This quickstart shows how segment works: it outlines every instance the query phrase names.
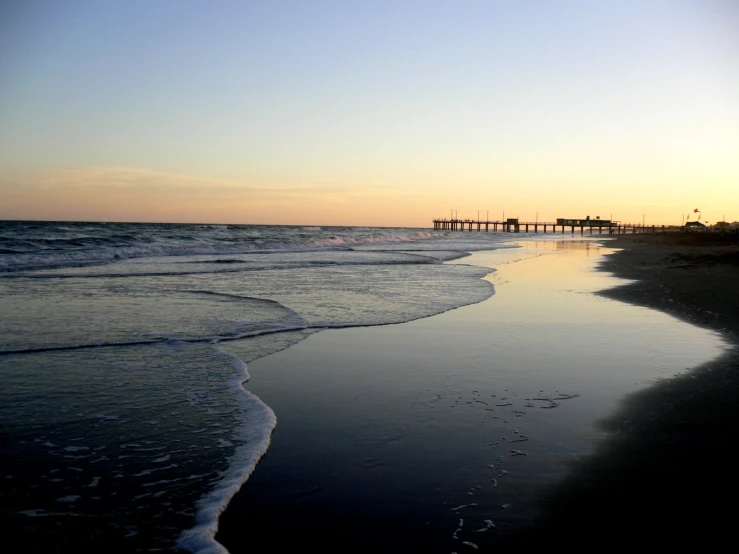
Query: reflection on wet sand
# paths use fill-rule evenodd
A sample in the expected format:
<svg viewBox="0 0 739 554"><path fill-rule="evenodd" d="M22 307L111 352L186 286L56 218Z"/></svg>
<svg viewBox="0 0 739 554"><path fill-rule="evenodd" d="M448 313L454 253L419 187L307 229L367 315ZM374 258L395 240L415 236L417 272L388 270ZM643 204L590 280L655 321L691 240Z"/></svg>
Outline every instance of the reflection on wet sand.
<svg viewBox="0 0 739 554"><path fill-rule="evenodd" d="M220 540L237 554L243 530L255 536L249 552L265 552L279 545L280 537L299 534L306 546L319 545L324 551L345 552L360 545L386 552L416 551L442 552L491 547L500 539L524 540L515 532L536 521L548 486L569 474L573 461L592 452L605 433L595 423L616 409L624 395L718 355L723 344L714 336L655 311L607 300L594 292L621 282L595 269L601 247L588 241L571 241L561 249L556 242L530 241L518 249L476 253L454 262L499 268L487 277L496 287L496 295L484 302L399 326L337 330L316 334L295 347L251 364L249 388L273 408L279 422L268 454L224 515Z"/></svg>
<svg viewBox="0 0 739 554"><path fill-rule="evenodd" d="M506 547L530 549L565 543L577 551L605 541L612 548L633 548L636 543L642 548L719 550L734 541L734 511L730 504L739 494L734 451L739 441L739 357L736 346L739 335L739 299L735 293L739 285L739 258L735 236L682 235L621 237L613 244L623 250L605 260L604 269L633 280L627 285L604 292L605 296L666 310L679 317L722 332L722 337L731 344L723 355L678 376L658 380L651 386L629 395L614 413L600 421L600 427L608 432L608 440L599 444L594 454L574 463L566 478L543 490L542 513L535 524L506 539ZM662 345L664 356L670 352Z"/></svg>

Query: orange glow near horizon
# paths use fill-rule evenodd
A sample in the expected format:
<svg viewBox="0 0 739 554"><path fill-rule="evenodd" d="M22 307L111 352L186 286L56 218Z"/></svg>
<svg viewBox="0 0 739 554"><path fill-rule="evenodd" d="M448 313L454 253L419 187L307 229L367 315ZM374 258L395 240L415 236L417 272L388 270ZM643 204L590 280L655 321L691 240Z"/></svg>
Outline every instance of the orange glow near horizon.
<svg viewBox="0 0 739 554"><path fill-rule="evenodd" d="M517 217L524 221L553 221L559 217L615 219L626 223L681 224L684 217L697 218L693 208L700 208L702 221L739 220L739 201L736 193L726 191L725 202L712 202L699 191L686 187L672 191L663 204L652 186L650 193L628 187L572 185L565 190L558 186L539 188L523 183L517 186L466 186L438 182L429 187L358 184L348 185L324 184L256 186L234 181L126 168L86 167L43 172L19 172L0 176L0 190L4 199L0 208L0 219L166 222L257 224L430 227L434 218L449 218L453 210L462 219L479 219L499 220L505 217Z"/></svg>

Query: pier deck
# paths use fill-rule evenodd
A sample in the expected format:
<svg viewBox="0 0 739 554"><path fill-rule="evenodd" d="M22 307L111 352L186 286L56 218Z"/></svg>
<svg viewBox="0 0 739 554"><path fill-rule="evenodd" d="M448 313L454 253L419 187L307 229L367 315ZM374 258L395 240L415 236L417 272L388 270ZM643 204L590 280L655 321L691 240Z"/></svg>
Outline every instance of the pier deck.
<svg viewBox="0 0 739 554"><path fill-rule="evenodd" d="M622 224L618 222L599 223L599 220L591 220L587 223L571 224L563 224L552 222L528 222L492 221L452 219L434 219L433 224L434 230L471 231L515 232L552 233L558 232L558 227L563 235L568 229L573 235L578 228L581 234L585 234L586 230L591 234L615 234L638 233L676 232L683 230L680 226L648 226L632 224Z"/></svg>

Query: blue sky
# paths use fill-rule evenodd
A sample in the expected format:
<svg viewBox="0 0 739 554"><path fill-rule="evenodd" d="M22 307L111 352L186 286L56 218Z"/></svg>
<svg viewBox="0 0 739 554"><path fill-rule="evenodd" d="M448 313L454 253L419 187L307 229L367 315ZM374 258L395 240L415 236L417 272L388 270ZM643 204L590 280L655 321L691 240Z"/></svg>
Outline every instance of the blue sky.
<svg viewBox="0 0 739 554"><path fill-rule="evenodd" d="M619 219L639 221L646 211L652 221L669 223L698 206L712 219L739 219L739 5L730 1L473 2L469 1L196 2L172 1L70 2L3 2L0 11L0 217L282 223L422 225L454 208L471 217L478 209L514 213L526 219L541 211L547 218L616 213Z"/></svg>

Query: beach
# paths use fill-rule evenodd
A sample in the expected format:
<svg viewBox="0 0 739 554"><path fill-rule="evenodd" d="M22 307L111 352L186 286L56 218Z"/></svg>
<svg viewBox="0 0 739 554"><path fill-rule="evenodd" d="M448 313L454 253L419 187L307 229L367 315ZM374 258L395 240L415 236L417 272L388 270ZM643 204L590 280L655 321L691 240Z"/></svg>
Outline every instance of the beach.
<svg viewBox="0 0 739 554"><path fill-rule="evenodd" d="M612 272L619 277L638 280L638 282L607 292L607 296L661 310L699 326L704 326L736 338L739 331L739 298L736 294L739 262L739 238L736 233L727 234L709 233L661 233L638 235L625 235L615 238L609 245L623 250L607 259L603 266L604 270Z"/></svg>
<svg viewBox="0 0 739 554"><path fill-rule="evenodd" d="M726 422L735 422L733 391L725 386L735 359L723 328L733 317L730 309L706 322L700 295L731 294L731 268L721 266L723 290L694 284L690 292L676 287L693 281L662 276L655 268L669 272L678 254L682 264L701 268L705 258L731 256L732 246L676 246L654 237L638 236L598 242L585 240L526 243L520 253L477 253L458 262L499 268L489 278L497 293L485 302L400 326L327 332L250 366L253 377L247 388L271 405L280 419L268 452L249 481L223 514L218 539L232 552L263 552L298 544L327 551L443 552L568 545L592 548L594 538L623 546L643 537L653 545L682 543L685 536L711 542L708 524L732 516L719 505L731 467ZM679 308L671 313L684 321L703 323L705 331L650 308L664 309L664 287L673 283L669 295ZM297 388L286 394L283 383L297 379ZM648 278L631 283L610 278L607 272L623 279ZM695 303L678 304L689 296Z"/></svg>
<svg viewBox="0 0 739 554"><path fill-rule="evenodd" d="M653 542L688 536L707 542L732 515L719 504L732 491L730 452L734 442L736 245L688 243L701 238L636 235L619 238L471 233L433 233L410 229L19 223L5 225L0 302L4 316L0 358L4 488L0 504L4 532L27 552L172 551L241 553L317 548L323 551L456 552L589 541L593 533L627 544L646 533Z"/></svg>
<svg viewBox="0 0 739 554"><path fill-rule="evenodd" d="M725 353L680 376L659 382L626 398L617 412L600 422L609 437L599 445L595 454L574 465L569 476L551 488L544 503L546 507L537 525L510 539L512 544L532 547L562 541L573 547L593 546L593 540L624 548L638 543L645 548L685 548L718 549L732 539L735 510L731 505L738 492L734 454L739 440L739 356L736 349L739 330L739 248L736 234L690 233L622 236L608 244L622 250L608 257L601 268L634 282L600 293L606 297L657 309L721 335L727 343Z"/></svg>

